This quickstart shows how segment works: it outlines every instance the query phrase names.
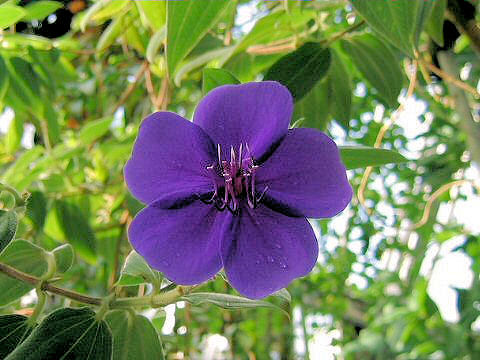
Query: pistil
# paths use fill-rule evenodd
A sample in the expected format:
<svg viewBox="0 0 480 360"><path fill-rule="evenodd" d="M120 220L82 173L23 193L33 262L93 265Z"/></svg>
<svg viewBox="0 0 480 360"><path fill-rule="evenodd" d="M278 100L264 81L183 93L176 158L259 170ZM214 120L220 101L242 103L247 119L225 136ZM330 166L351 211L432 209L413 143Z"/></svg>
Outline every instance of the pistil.
<svg viewBox="0 0 480 360"><path fill-rule="evenodd" d="M207 168L213 182L214 190L212 197L207 200L201 200L205 203L212 204L220 211L227 209L234 214L238 213L241 198L245 198L249 207L256 208L263 198L268 188L264 188L260 196L257 196L255 185L255 173L259 167L255 162L247 145L240 144L239 148L237 153L232 145L230 149L230 161L222 160L222 154L220 145L217 145L217 153L218 159L217 163L209 166ZM223 179L223 184L218 182L218 175ZM245 149L247 157L243 157ZM223 190L223 196L221 195Z"/></svg>

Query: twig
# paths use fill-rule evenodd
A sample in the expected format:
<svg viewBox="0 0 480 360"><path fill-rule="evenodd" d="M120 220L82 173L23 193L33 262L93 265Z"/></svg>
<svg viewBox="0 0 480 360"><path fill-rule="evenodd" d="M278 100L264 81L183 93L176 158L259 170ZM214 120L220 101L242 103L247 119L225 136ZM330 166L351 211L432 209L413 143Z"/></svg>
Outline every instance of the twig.
<svg viewBox="0 0 480 360"><path fill-rule="evenodd" d="M356 30L360 27L365 24L365 21L363 20L358 23L338 33L333 35L327 39L325 41L325 46L327 46L331 44L333 42L344 37L347 34Z"/></svg>
<svg viewBox="0 0 480 360"><path fill-rule="evenodd" d="M145 61L140 68L135 76L134 80L127 88L121 96L119 100L114 107L114 112L123 105L135 89L140 79L148 68L148 63L149 62Z"/></svg>
<svg viewBox="0 0 480 360"><path fill-rule="evenodd" d="M374 146L376 148L380 147L388 129L392 126L399 116L404 109L404 103L402 103L393 114L388 122L384 124L377 135ZM369 212L370 212L365 203L364 192L368 183L369 178L373 169L374 168L370 166L366 168L359 187L357 192L357 196L360 204ZM411 97L415 89L417 78L418 63L414 60L413 65L414 67L412 75L410 77L410 81L406 96L405 101Z"/></svg>
<svg viewBox="0 0 480 360"><path fill-rule="evenodd" d="M101 306L103 302L102 298L88 296L74 291L55 286L48 282L34 276L29 275L6 264L0 262L0 272L10 277L29 284L35 287L40 286L40 291L47 291L51 293L57 294L78 302L91 305ZM158 307L167 305L176 301L181 297L191 292L196 286L177 286L170 290L151 296L133 297L121 298L112 300L109 306L111 308L120 308L146 306Z"/></svg>
<svg viewBox="0 0 480 360"><path fill-rule="evenodd" d="M444 193L452 188L460 186L469 183L475 186L474 182L470 180L458 180L443 185L432 194L427 201L423 213L422 218L416 223L410 227L406 229L401 230L414 230L419 228L423 226L427 223L429 219L432 206L436 199Z"/></svg>
<svg viewBox="0 0 480 360"><path fill-rule="evenodd" d="M87 296L74 291L58 287L51 284L47 282L44 282L40 279L20 271L6 264L0 263L0 271L8 276L13 278L30 284L35 287L42 283L41 290L46 291L57 294L82 303L93 305L101 305L102 299L100 298Z"/></svg>
<svg viewBox="0 0 480 360"><path fill-rule="evenodd" d="M442 78L444 80L455 85L456 86L472 94L476 99L480 98L480 93L476 89L464 82L458 79L439 68L432 64L422 59L417 59L421 64L425 66L431 71Z"/></svg>
<svg viewBox="0 0 480 360"><path fill-rule="evenodd" d="M296 45L295 40L288 40L290 41L284 44L276 45L267 44L269 45L257 45L251 46L247 48L246 52L253 55L265 55L281 53L291 51L296 49Z"/></svg>
<svg viewBox="0 0 480 360"><path fill-rule="evenodd" d="M151 72L149 68L148 67L145 73L146 86L148 94L149 94L150 100L152 104L156 110L160 110L161 108L161 104L159 104L159 101L160 93L159 96L156 95L151 76ZM163 88L163 84L162 82L162 86Z"/></svg>

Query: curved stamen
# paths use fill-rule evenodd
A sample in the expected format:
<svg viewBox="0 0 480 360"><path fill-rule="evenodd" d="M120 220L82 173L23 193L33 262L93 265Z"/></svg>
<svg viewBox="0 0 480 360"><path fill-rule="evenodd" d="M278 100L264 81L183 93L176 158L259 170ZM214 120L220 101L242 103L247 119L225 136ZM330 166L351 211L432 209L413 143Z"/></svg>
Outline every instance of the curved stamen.
<svg viewBox="0 0 480 360"><path fill-rule="evenodd" d="M206 167L214 185L214 190L211 198L206 200L201 198L201 201L207 204L213 204L217 210L222 211L226 209L233 214L238 214L240 206L239 202L242 197L246 199L247 203L250 208L256 208L263 198L269 186L264 188L260 196L257 196L255 185L255 175L256 171L259 167L255 162L251 154L248 144L240 144L238 150L238 155L233 146L230 147L230 161L222 160L221 146L218 143L217 150L218 162ZM218 183L218 178L219 174L223 179L223 186ZM245 158L243 153L245 150L247 157ZM223 189L223 196L219 194Z"/></svg>

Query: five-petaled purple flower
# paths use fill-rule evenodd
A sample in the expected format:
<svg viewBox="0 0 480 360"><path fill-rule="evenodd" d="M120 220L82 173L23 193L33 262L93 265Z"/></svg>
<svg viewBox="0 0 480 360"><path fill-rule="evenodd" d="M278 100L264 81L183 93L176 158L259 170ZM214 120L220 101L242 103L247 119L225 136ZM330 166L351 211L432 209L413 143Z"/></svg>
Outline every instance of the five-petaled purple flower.
<svg viewBox="0 0 480 360"><path fill-rule="evenodd" d="M320 218L332 217L344 209L351 200L352 192L335 143L320 131L304 128L288 130L293 104L289 91L277 82L257 82L238 85L225 85L212 90L199 104L195 113L193 123L171 112L159 112L152 114L143 121L131 157L125 168L125 178L132 195L149 205L136 216L129 228L129 239L134 248L154 268L176 283L185 285L198 284L212 277L223 268L231 285L244 295L251 298L262 298L286 286L294 279L308 274L317 261L318 246L313 230L305 217Z"/></svg>

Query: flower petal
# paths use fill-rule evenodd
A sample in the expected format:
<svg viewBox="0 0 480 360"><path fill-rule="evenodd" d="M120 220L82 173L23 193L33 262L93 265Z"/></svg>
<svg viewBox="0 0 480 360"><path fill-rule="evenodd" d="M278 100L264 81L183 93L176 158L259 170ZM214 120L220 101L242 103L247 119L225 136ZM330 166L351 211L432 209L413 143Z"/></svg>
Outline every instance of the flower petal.
<svg viewBox="0 0 480 360"><path fill-rule="evenodd" d="M269 187L265 195L264 202L267 206L290 215L317 218L333 217L345 208L352 199L352 189L347 179L345 167L341 160L338 148L331 138L323 133L313 129L294 129L289 131L276 150L259 168L256 174L258 188Z"/></svg>
<svg viewBox="0 0 480 360"><path fill-rule="evenodd" d="M305 218L289 217L261 205L254 210L243 206L241 216L232 216L231 222L224 226L224 234L222 244L222 260L227 277L234 288L244 295L250 298L261 298L267 296L280 289L285 287L294 279L308 274L315 265L318 254L318 245L312 228Z"/></svg>
<svg viewBox="0 0 480 360"><path fill-rule="evenodd" d="M195 201L184 207L177 209L160 209L153 204L147 207L137 214L130 226L128 232L130 242L137 252L142 255L150 266L164 273L166 277L178 284L191 285L200 283L212 277L221 269L222 265L219 249L219 240L216 234L217 222L222 218L214 207L203 203L199 201Z"/></svg>
<svg viewBox="0 0 480 360"><path fill-rule="evenodd" d="M293 105L292 97L287 88L277 82L267 81L263 82L256 82L239 85L229 85L221 86L213 90L199 103L194 116L194 123L202 127L215 143L221 145L224 158L229 160L230 154L230 148L233 144L236 150L240 144L248 144L253 156L258 160L286 134L292 113Z"/></svg>
<svg viewBox="0 0 480 360"><path fill-rule="evenodd" d="M179 199L196 194L202 194L213 190L212 182L205 167L215 162L215 149L211 141L201 128L178 115L170 112L158 112L149 116L142 122L132 155L125 167L125 179L129 189L135 197L146 203L150 203L161 197L168 197L171 204L175 198Z"/></svg>

